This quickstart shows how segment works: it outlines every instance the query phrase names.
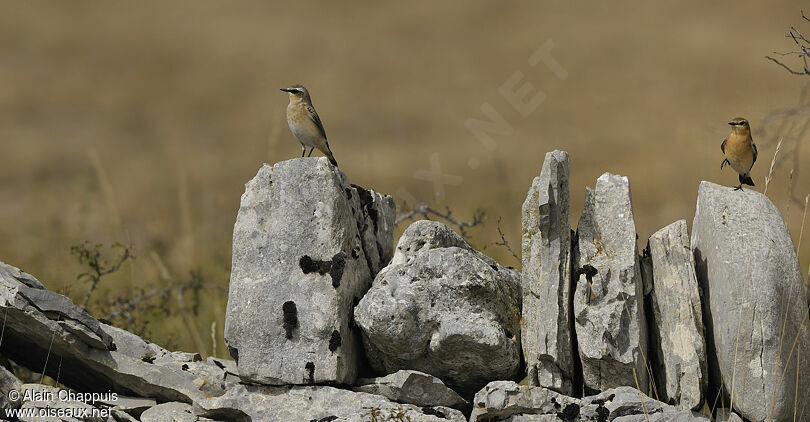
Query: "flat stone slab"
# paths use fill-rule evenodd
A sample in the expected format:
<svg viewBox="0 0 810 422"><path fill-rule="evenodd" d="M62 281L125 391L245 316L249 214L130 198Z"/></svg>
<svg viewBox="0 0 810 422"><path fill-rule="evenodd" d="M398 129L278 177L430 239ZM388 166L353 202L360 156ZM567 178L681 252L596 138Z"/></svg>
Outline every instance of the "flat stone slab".
<svg viewBox="0 0 810 422"><path fill-rule="evenodd" d="M388 421L463 422L467 419L460 411L445 407L421 407L409 404L391 402L383 396L346 390L325 386L295 386L289 387L238 385L221 396L202 399L194 403L195 415L213 419L233 421L371 421Z"/></svg>
<svg viewBox="0 0 810 422"><path fill-rule="evenodd" d="M439 406L450 407L462 410L469 407L469 403L447 386L438 378L421 372L410 370L401 370L383 377L374 378L358 379L353 390L373 394L381 395L395 402L413 404L419 406Z"/></svg>

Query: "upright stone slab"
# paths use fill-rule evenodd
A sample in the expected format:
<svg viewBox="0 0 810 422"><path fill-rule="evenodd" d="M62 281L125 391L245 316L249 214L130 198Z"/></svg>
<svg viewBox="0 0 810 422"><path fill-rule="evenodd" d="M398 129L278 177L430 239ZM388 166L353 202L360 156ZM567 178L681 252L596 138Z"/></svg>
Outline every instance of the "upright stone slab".
<svg viewBox="0 0 810 422"><path fill-rule="evenodd" d="M653 273L650 299L654 321L648 321L654 334L652 354L660 367L656 374L658 396L661 400L677 404L680 409L697 409L702 403L702 393L707 386L706 356L700 295L690 248L686 220L679 220L653 234L648 241Z"/></svg>
<svg viewBox="0 0 810 422"><path fill-rule="evenodd" d="M357 376L360 348L356 330L351 322L353 306L369 287L376 271L390 260L394 250L387 250L392 241L394 206L391 198L349 184L346 176L324 158L303 158L263 166L254 179L247 183L234 229L232 270L226 319L225 340L237 364L240 377L245 381L264 384L352 383Z"/></svg>
<svg viewBox="0 0 810 422"><path fill-rule="evenodd" d="M696 271L704 296L704 313L707 317L707 346L709 353L710 388L708 394L712 397L721 386L736 412L750 421L779 420L793 420L794 408L800 420L810 414L810 335L800 269L794 245L780 212L766 196L749 189L739 191L704 181L700 185L691 243L696 263Z"/></svg>
<svg viewBox="0 0 810 422"><path fill-rule="evenodd" d="M629 184L627 177L604 173L597 181L595 190L587 189L584 209L578 227L578 241L575 249L576 287L574 303L576 333L586 390L602 391L621 386L631 386L647 392L648 380L645 349L647 340L643 304L643 292Z"/></svg>
<svg viewBox="0 0 810 422"><path fill-rule="evenodd" d="M546 154L540 175L534 179L522 208L522 274L523 296L522 321L522 344L530 385L541 386L571 395L574 368L571 302L571 231L569 221L569 158L566 152L556 150Z"/></svg>

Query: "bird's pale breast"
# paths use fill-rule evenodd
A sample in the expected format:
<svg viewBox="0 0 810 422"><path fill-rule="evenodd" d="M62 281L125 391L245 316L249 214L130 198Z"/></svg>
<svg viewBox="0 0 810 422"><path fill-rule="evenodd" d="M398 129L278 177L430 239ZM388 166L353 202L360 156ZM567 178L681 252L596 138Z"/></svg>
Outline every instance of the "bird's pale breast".
<svg viewBox="0 0 810 422"><path fill-rule="evenodd" d="M732 133L726 140L725 149L725 155L734 170L741 174L745 174L748 173L753 165L754 157L754 151L751 136L741 136Z"/></svg>
<svg viewBox="0 0 810 422"><path fill-rule="evenodd" d="M302 103L297 103L290 103L287 108L287 119L288 125L291 131L301 143L309 147L314 147L325 143L321 138L320 132L317 126L310 117L308 112Z"/></svg>

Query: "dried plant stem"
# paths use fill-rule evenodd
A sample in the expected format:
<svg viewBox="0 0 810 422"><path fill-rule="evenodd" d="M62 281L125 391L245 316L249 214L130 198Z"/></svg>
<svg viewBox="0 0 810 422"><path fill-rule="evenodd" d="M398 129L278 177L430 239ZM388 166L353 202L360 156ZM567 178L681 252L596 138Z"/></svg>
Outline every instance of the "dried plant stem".
<svg viewBox="0 0 810 422"><path fill-rule="evenodd" d="M805 223L807 212L808 206L808 202L810 202L810 195L806 195L803 215L801 227L800 231L800 235L797 250L797 255L800 256L801 249L802 245L804 228L805 228Z"/></svg>
<svg viewBox="0 0 810 422"><path fill-rule="evenodd" d="M211 332L210 330L212 345L212 351L211 356L217 357L217 347L216 326L217 328L216 320L213 320L211 326Z"/></svg>
<svg viewBox="0 0 810 422"><path fill-rule="evenodd" d="M769 172L765 179L765 186L763 194L767 194L768 187L773 177L773 174L778 155L780 151L783 139L780 139L777 145L770 167Z"/></svg>

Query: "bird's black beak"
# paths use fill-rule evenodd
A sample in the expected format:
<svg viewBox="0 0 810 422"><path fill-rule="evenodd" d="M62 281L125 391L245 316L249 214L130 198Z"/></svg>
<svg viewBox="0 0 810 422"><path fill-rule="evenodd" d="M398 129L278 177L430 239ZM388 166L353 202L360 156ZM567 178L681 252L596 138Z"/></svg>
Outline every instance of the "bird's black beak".
<svg viewBox="0 0 810 422"><path fill-rule="evenodd" d="M279 90L286 92L291 92L293 91L287 88L282 88Z"/></svg>
<svg viewBox="0 0 810 422"><path fill-rule="evenodd" d="M729 122L728 124L733 126L737 124L734 122Z"/></svg>

